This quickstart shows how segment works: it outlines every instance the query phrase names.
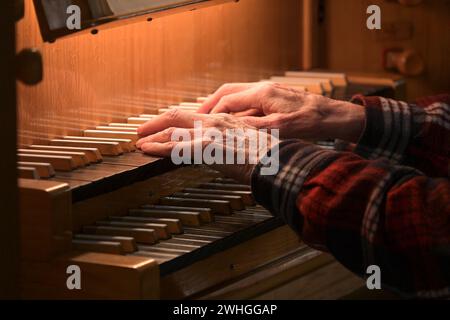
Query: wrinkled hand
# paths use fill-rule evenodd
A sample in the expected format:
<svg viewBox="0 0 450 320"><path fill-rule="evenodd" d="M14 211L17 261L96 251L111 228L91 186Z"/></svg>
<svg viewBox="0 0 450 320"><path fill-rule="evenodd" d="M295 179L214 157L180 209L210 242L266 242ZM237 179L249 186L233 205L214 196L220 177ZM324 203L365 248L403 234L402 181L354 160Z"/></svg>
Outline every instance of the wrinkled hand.
<svg viewBox="0 0 450 320"><path fill-rule="evenodd" d="M177 165L180 159L187 159L196 164L194 155L195 151L200 151L202 163L210 165L232 178L244 183L249 183L254 166L265 156L270 148L278 144L278 138L266 132L258 132L256 128L245 122L240 118L229 114L202 114L187 112L180 110L171 110L144 124L137 130L141 139L137 141L136 146L147 154L162 157L171 157ZM201 123L201 131L197 127ZM208 154L214 156L208 158ZM222 157L218 156L221 151ZM257 141L251 139L255 137ZM219 163L215 162L219 158ZM230 163L232 158L234 162Z"/></svg>
<svg viewBox="0 0 450 320"><path fill-rule="evenodd" d="M316 141L336 138L352 142L357 142L364 128L365 116L363 108L348 102L334 100L323 96L285 87L279 84L267 82L261 83L240 83L224 85L208 98L199 110L199 113L230 113L240 117L243 122L256 128L279 129L281 138L295 138Z"/></svg>

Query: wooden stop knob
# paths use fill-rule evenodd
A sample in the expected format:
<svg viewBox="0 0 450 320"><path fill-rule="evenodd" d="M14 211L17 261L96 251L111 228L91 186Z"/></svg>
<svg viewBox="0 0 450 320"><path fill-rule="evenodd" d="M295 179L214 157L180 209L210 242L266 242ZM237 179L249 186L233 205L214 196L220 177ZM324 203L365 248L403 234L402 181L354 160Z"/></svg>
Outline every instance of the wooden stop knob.
<svg viewBox="0 0 450 320"><path fill-rule="evenodd" d="M424 72L425 66L424 60L418 52L412 49L394 49L390 50L387 50L385 56L385 68L389 70L394 70L399 72L404 75L409 76L416 76L421 74Z"/></svg>

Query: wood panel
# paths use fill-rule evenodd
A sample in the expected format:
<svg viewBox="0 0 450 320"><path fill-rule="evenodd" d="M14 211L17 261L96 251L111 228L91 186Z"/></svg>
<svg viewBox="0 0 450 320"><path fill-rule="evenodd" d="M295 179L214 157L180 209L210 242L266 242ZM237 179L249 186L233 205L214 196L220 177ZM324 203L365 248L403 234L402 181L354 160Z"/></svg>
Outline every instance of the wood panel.
<svg viewBox="0 0 450 320"><path fill-rule="evenodd" d="M0 201L2 208L0 216L0 299L14 298L18 298L19 237L19 224L17 211L17 204L16 169L16 154L15 150L16 146L16 114L14 62L15 57L14 50L15 42L14 35L15 31L14 20L14 1L1 1L0 6L1 17L0 20L0 40L1 46L0 71L0 93L2 100L0 111L0 133L4 140L2 144L2 158L0 162L0 169L2 173L0 185Z"/></svg>
<svg viewBox="0 0 450 320"><path fill-rule="evenodd" d="M450 66L449 62L450 52L450 1L446 0L428 0L415 7L407 7L400 5L397 1L371 0L346 0L345 4L341 1L325 0L325 13L324 22L321 27L324 38L324 43L321 49L322 54L320 67L346 71L382 72L382 53L385 48L400 47L416 49L424 58L426 65L426 71L422 76L407 78L407 98L411 100L422 96L450 91ZM368 16L366 12L367 7L373 4L380 5L382 12L382 31L371 31L366 28L366 20ZM412 24L412 35L393 37L388 33L392 27L392 23L402 23L407 26Z"/></svg>
<svg viewBox="0 0 450 320"><path fill-rule="evenodd" d="M44 81L38 86L31 88L20 85L18 90L20 139L21 143L39 142L50 137L79 134L81 129L91 128L101 123L123 121L129 114L151 113L154 108L198 97L210 92L224 82L235 81L254 81L290 69L297 69L299 61L299 32L298 23L301 10L299 0L245 0L165 17L148 22L141 22L112 29L102 30L96 35L86 34L59 40L52 44L43 43L39 32L32 1L26 0L26 19L18 25L18 49L31 46L38 48L43 54L45 68Z"/></svg>

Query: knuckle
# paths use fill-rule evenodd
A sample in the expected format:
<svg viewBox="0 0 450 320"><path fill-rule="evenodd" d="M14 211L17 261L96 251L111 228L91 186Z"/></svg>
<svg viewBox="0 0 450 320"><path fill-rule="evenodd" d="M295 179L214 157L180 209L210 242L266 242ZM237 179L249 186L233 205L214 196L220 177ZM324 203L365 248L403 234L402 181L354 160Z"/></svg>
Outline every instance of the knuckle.
<svg viewBox="0 0 450 320"><path fill-rule="evenodd" d="M218 106L220 106L222 109L227 107L228 106L229 106L231 99L230 101L230 96L226 95L222 97L221 97L219 101Z"/></svg>
<svg viewBox="0 0 450 320"><path fill-rule="evenodd" d="M178 142L176 141L168 141L170 142L166 142L168 143L166 144L168 148L169 149L171 150L175 148Z"/></svg>
<svg viewBox="0 0 450 320"><path fill-rule="evenodd" d="M177 129L174 127L170 127L164 130L164 135L168 137L171 137L175 131Z"/></svg>
<svg viewBox="0 0 450 320"><path fill-rule="evenodd" d="M179 119L181 115L181 110L177 109L173 109L165 113L166 117L171 121Z"/></svg>
<svg viewBox="0 0 450 320"><path fill-rule="evenodd" d="M277 117L273 120L272 121L270 127L272 129L280 129L283 123L282 119L279 117Z"/></svg>
<svg viewBox="0 0 450 320"><path fill-rule="evenodd" d="M265 95L272 95L274 93L276 86L277 85L271 82L267 82L262 85L262 90Z"/></svg>
<svg viewBox="0 0 450 320"><path fill-rule="evenodd" d="M230 100L230 96L228 95L224 95L226 96L221 97L220 102L222 104L228 104Z"/></svg>
<svg viewBox="0 0 450 320"><path fill-rule="evenodd" d="M233 87L233 84L231 83L226 83L222 85L220 89L225 90L229 89Z"/></svg>

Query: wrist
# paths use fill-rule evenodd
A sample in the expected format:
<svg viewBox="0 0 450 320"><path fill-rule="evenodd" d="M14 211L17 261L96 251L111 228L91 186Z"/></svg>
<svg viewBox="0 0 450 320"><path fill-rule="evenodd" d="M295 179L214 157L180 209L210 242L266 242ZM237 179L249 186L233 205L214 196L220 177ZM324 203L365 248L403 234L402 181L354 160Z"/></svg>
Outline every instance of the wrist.
<svg viewBox="0 0 450 320"><path fill-rule="evenodd" d="M344 105L342 107L345 112L343 115L341 124L341 128L342 129L338 130L339 134L338 138L349 142L356 143L359 141L364 131L366 124L366 112L364 107L348 102L343 102Z"/></svg>

